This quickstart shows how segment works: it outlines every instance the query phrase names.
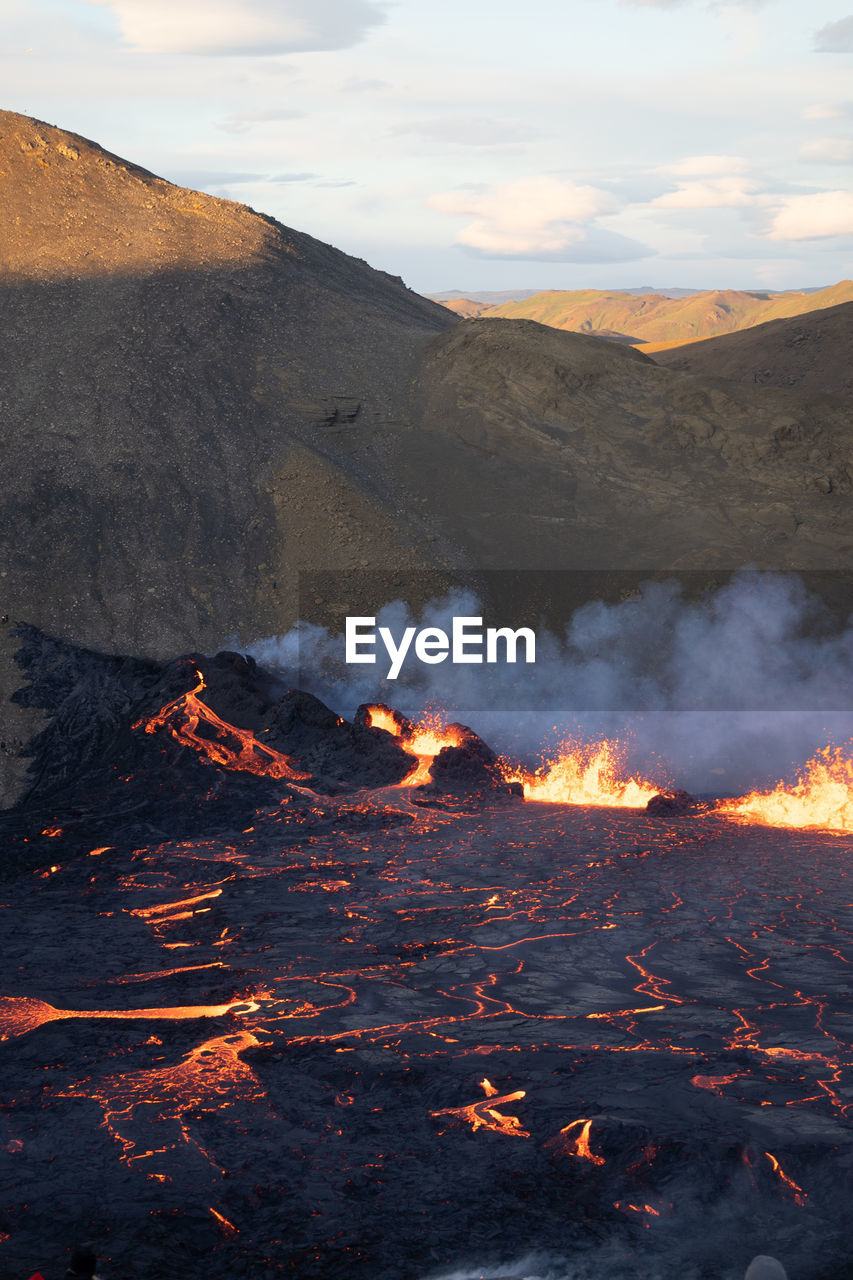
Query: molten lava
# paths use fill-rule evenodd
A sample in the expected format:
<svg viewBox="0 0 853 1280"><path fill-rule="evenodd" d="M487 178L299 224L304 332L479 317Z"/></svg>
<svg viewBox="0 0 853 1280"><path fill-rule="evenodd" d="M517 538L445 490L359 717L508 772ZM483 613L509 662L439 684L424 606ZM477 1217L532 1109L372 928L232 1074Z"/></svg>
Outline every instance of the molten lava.
<svg viewBox="0 0 853 1280"><path fill-rule="evenodd" d="M558 754L531 773L508 765L505 777L508 782L519 781L523 786L525 799L550 803L631 808L643 808L661 789L640 778L622 776L619 745L611 740L604 740L589 747L569 742L563 743Z"/></svg>
<svg viewBox="0 0 853 1280"><path fill-rule="evenodd" d="M661 789L642 779L622 776L620 747L614 740L604 740L589 747L564 741L557 755L532 773L508 760L501 760L502 775L507 783L518 782L523 786L525 799L552 803L632 808L643 808ZM465 737L460 727L446 724L438 713L431 713L409 729L402 726L388 708L375 705L368 708L370 727L383 729L397 738L401 746L418 761L417 767L399 784L405 786L421 785L430 782L430 766L442 748L461 746Z"/></svg>
<svg viewBox="0 0 853 1280"><path fill-rule="evenodd" d="M147 1162L157 1158L168 1159L169 1153L190 1145L221 1175L225 1173L214 1154L204 1145L190 1121L200 1108L213 1107L227 1109L236 1090L261 1102L263 1094L255 1073L240 1057L245 1050L258 1047L261 1042L250 1032L243 1030L203 1042L191 1050L177 1064L103 1078L97 1082L86 1080L62 1090L58 1096L87 1098L99 1104L104 1114L104 1125L122 1147L120 1159L129 1165L139 1162L148 1170ZM145 1130L159 1145L144 1149L142 1139ZM149 1176L161 1179L169 1176L150 1171ZM211 1208L218 1220L221 1216Z"/></svg>
<svg viewBox="0 0 853 1280"><path fill-rule="evenodd" d="M796 782L788 787L782 781L770 792L753 792L736 800L720 802L716 811L727 815L743 817L749 821L777 827L820 828L831 830L853 830L853 759L838 749L827 746L810 759Z"/></svg>
<svg viewBox="0 0 853 1280"><path fill-rule="evenodd" d="M383 729L396 737L405 751L411 755L417 763L400 785L405 786L423 785L430 781L430 768L434 759L443 748L460 746L464 738L457 726L447 726L437 712L429 713L409 731L403 730L394 717L386 708L371 705L368 709L370 727Z"/></svg>
<svg viewBox="0 0 853 1280"><path fill-rule="evenodd" d="M529 1132L523 1129L518 1118L511 1115L506 1115L497 1110L498 1105L502 1105L520 1100L526 1096L526 1091L518 1091L501 1096L490 1082L485 1079L480 1083L487 1097L473 1104L457 1108L447 1108L431 1112L433 1116L449 1115L461 1121L470 1123L474 1132L481 1128L509 1136L530 1137Z"/></svg>
<svg viewBox="0 0 853 1280"><path fill-rule="evenodd" d="M135 1010L70 1010L58 1009L44 1001L26 997L0 997L0 1042L24 1034L52 1021L70 1019L146 1020L153 1019L177 1020L220 1017L230 1012L238 1010L242 1013L256 1012L261 1006L254 1000L234 1000L226 1004L152 1008Z"/></svg>
<svg viewBox="0 0 853 1280"><path fill-rule="evenodd" d="M774 1172L790 1191L792 1197L797 1204L802 1206L805 1202L806 1198L806 1194L782 1169L776 1157L768 1152L763 1152L770 1163Z"/></svg>
<svg viewBox="0 0 853 1280"><path fill-rule="evenodd" d="M592 1119L580 1119L572 1122L560 1131L567 1139L572 1132L580 1126L579 1131L570 1146L571 1153L579 1158L600 1166L605 1164L605 1158L590 1151L590 1134L592 1126Z"/></svg>
<svg viewBox="0 0 853 1280"><path fill-rule="evenodd" d="M189 746L214 763L227 768L246 771L263 776L291 781L305 781L312 776L295 768L289 757L259 742L251 731L238 728L224 721L202 702L199 696L205 688L205 680L200 671L196 671L198 683L194 688L166 705L156 715L135 724L133 728L143 727L146 734L153 734L163 728L168 729L174 739L182 745ZM207 734L198 734L200 724L206 726Z"/></svg>

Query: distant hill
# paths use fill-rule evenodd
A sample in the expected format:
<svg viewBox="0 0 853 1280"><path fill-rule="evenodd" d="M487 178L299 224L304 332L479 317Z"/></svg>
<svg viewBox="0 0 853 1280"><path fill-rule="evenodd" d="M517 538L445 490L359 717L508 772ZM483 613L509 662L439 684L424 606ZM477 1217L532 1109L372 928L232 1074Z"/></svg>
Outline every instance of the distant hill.
<svg viewBox="0 0 853 1280"><path fill-rule="evenodd" d="M687 373L722 377L753 385L793 388L812 394L829 394L853 398L853 303L847 303L806 313L798 317L771 321L746 330L663 351L653 357L662 366Z"/></svg>
<svg viewBox="0 0 853 1280"><path fill-rule="evenodd" d="M453 297L441 301L441 305L453 312L461 318L475 318L491 308L492 304L465 297Z"/></svg>
<svg viewBox="0 0 853 1280"><path fill-rule="evenodd" d="M543 292L521 301L509 302L488 309L489 318L526 318L561 329L592 334L605 329L641 340L647 355L682 342L698 340L744 329L775 319L794 316L853 300L853 281L842 282L813 292L773 293L756 291L714 290L672 299L660 294L633 294L592 290Z"/></svg>
<svg viewBox="0 0 853 1280"><path fill-rule="evenodd" d="M446 305L448 301L461 298L491 306L498 305L505 302L524 299L531 297L541 291L537 289L520 289L516 290L494 291L476 291L452 290L424 295L432 300Z"/></svg>
<svg viewBox="0 0 853 1280"><path fill-rule="evenodd" d="M446 305L450 301L461 298L491 306L497 306L507 302L527 299L541 293L542 289L525 289L497 291L463 290L458 289L426 294L428 298ZM702 291L697 289L676 287L657 287L646 285L645 286L616 288L609 292L640 295L653 293L672 298L690 296ZM807 292L817 290L801 290Z"/></svg>

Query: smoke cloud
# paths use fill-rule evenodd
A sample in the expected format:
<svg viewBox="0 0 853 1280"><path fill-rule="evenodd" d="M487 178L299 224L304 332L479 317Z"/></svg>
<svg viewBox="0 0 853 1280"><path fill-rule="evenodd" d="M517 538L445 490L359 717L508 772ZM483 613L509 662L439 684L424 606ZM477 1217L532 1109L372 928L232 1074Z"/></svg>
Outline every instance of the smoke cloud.
<svg viewBox="0 0 853 1280"><path fill-rule="evenodd" d="M344 638L313 625L299 624L285 636L260 641L251 648L258 661L281 672L283 684L305 688L349 718L361 702L385 701L414 719L430 708L469 724L497 750L530 764L568 737L586 741L613 735L626 742L627 765L657 783L681 786L701 794L734 794L787 777L823 744L848 742L853 732L853 624L835 625L819 599L796 575L744 572L699 600L686 600L678 581L643 583L634 597L611 604L595 601L576 610L562 636L537 628L536 664L425 665L409 654L398 680L387 681L388 660L380 643L375 666L344 664ZM400 637L405 627L438 627L450 633L454 616L482 616L480 602L470 593L457 590L425 607L418 618L399 600L380 609L375 621Z"/></svg>

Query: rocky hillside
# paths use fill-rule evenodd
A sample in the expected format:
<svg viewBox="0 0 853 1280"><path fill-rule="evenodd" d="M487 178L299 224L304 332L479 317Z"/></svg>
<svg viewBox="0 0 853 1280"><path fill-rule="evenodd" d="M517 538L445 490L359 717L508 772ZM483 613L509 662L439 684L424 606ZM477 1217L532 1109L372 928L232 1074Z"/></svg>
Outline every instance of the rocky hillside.
<svg viewBox="0 0 853 1280"><path fill-rule="evenodd" d="M796 388L811 395L831 394L849 399L853 394L853 301L790 319L776 320L739 333L724 336L655 354L657 363L670 369L703 375L718 376L753 385Z"/></svg>
<svg viewBox="0 0 853 1280"><path fill-rule="evenodd" d="M849 425L844 408L789 391L740 386L672 372L630 348L520 320L460 320L395 279L245 207L178 188L68 132L12 113L0 113L0 401L3 473L0 656L0 787L11 797L24 764L15 753L37 722L6 699L21 678L11 663L13 622L25 620L79 645L158 659L281 633L301 616L362 610L365 569L386 571L389 593L423 598L448 581L476 582L477 569L733 568L743 563L830 568L848 564ZM299 591L300 571L338 571L325 597Z"/></svg>

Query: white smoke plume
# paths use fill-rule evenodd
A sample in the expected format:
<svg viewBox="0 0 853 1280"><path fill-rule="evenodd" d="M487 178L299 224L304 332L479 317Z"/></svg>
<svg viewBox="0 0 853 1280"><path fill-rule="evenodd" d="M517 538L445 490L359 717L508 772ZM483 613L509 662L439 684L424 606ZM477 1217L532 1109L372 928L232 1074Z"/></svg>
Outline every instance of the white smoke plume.
<svg viewBox="0 0 853 1280"><path fill-rule="evenodd" d="M699 794L734 794L788 776L823 744L845 744L853 734L853 625L838 627L797 575L744 572L701 600L686 600L677 581L645 583L634 597L614 604L594 602L577 609L561 638L537 627L536 664L454 665L449 660L430 667L408 656L398 680L385 680L389 664L381 644L376 647L377 665L345 665L343 638L316 626L299 624L285 636L257 642L251 649L258 661L281 671L283 682L308 690L349 718L359 703L384 700L414 719L431 707L472 727L498 751L530 763L568 737L589 741L606 734L626 741L628 766L657 783L681 786ZM457 591L425 607L417 619L401 600L383 607L375 620L399 638L406 626L452 628L453 616L480 616L483 611L473 594Z"/></svg>

